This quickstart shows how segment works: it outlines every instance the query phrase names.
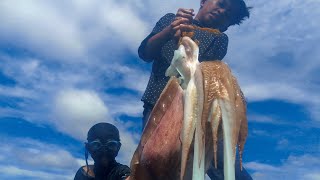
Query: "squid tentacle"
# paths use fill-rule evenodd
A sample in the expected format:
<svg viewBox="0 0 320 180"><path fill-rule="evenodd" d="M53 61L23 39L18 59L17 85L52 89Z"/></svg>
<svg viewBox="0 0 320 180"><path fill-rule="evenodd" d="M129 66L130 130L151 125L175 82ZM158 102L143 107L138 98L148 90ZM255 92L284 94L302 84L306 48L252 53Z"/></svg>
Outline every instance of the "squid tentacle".
<svg viewBox="0 0 320 180"><path fill-rule="evenodd" d="M217 152L218 146L217 148L218 140L218 129L221 122L221 110L218 104L218 101L216 100L214 100L211 107L209 117L210 122L212 131L213 148L214 154L214 165L216 169L217 167Z"/></svg>
<svg viewBox="0 0 320 180"><path fill-rule="evenodd" d="M195 71L194 78L193 77L196 87L197 97L198 98L194 101L197 102L196 115L196 129L194 147L194 152L193 173L193 179L196 179L203 180L205 176L205 128L203 125L202 121L203 103L203 96L204 98L203 91L203 85L201 69L197 63Z"/></svg>
<svg viewBox="0 0 320 180"><path fill-rule="evenodd" d="M225 179L232 180L236 179L235 178L235 167L234 169L235 161L235 146L233 146L232 139L233 135L232 128L232 122L234 119L234 111L231 105L231 103L223 99L219 99L219 104L221 108L222 114L223 139L224 139L223 143L224 147L224 173Z"/></svg>
<svg viewBox="0 0 320 180"><path fill-rule="evenodd" d="M191 144L193 139L196 126L196 122L193 117L192 114L194 106L193 104L189 102L187 104L185 101L184 106L184 117L181 137L182 141L182 145L181 164L181 172L180 179L183 179L185 172L186 166ZM185 97L189 97L196 96L194 91L188 91L184 92ZM185 117L189 117L190 118L185 118ZM191 84L188 85L192 86Z"/></svg>
<svg viewBox="0 0 320 180"><path fill-rule="evenodd" d="M171 64L165 75L181 75L181 86L184 90L184 112L183 125L181 133L182 144L180 180L184 179L186 168L190 166L187 161L190 154L191 145L194 139L193 150L193 162L192 179L203 180L210 158L214 158L214 167L217 168L217 160L218 140L223 137L224 163L224 169L225 179L231 180L235 179L235 162L237 146L240 157L240 165L242 170L242 156L244 145L247 135L247 123L244 97L236 80L232 75L229 67L225 64L219 61L211 62L204 62L200 64L198 60L198 47L189 37L183 37L179 48L175 52ZM222 137L219 136L220 126L223 133ZM213 151L213 156L205 154ZM206 133L209 124L209 134ZM213 144L205 144L209 142Z"/></svg>

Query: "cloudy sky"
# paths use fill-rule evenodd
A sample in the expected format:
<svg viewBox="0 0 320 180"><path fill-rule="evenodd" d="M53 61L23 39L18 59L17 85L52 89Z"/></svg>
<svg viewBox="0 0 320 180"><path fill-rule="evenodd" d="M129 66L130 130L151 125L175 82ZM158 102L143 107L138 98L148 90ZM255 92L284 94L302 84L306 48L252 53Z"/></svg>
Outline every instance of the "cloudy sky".
<svg viewBox="0 0 320 180"><path fill-rule="evenodd" d="M10 0L0 0L0 139L3 143L0 147L0 179L72 179L77 169L84 164L84 152L83 145L88 128L98 122L104 121L113 123L119 127L123 146L118 158L120 162L128 164L140 137L142 106L140 99L148 81L151 65L140 60L137 55L137 49L140 43L151 30L159 18L169 11L175 13L178 7L199 9L199 1L157 0L148 1L142 0L60 0L50 1L30 0L26 1ZM224 60L230 67L238 79L248 101L249 134L245 148L244 165L255 180L279 179L320 180L320 82L319 78L320 64L320 26L318 22L320 15L320 0L283 0L279 1L261 0L246 0L247 4L254 7L251 12L251 17L240 26L234 26L226 32L229 37L228 53Z"/></svg>

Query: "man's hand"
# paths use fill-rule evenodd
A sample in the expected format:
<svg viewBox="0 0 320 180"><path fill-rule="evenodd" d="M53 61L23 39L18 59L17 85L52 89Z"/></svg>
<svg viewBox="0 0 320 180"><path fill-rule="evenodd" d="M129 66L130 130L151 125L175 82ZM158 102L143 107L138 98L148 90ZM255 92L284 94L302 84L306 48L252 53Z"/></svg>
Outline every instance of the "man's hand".
<svg viewBox="0 0 320 180"><path fill-rule="evenodd" d="M172 23L165 28L160 32L151 37L148 41L145 47L144 54L144 59L155 59L155 58L159 53L159 51L164 44L170 40L174 38L177 42L179 40L182 34L182 32L189 32L194 30L194 28L191 24L193 19L194 13L193 9L184 9L180 8L177 12L175 18Z"/></svg>
<svg viewBox="0 0 320 180"><path fill-rule="evenodd" d="M191 24L193 19L193 17L195 14L194 15L194 11L193 9L189 9L179 8L176 14L176 17L179 18L185 18L189 20L189 24Z"/></svg>
<svg viewBox="0 0 320 180"><path fill-rule="evenodd" d="M192 24L193 16L195 15L193 9L185 9L181 8L177 11L175 20L171 23L169 27L168 27L170 31L170 35L175 39L179 39L181 37L181 33L187 31L185 32L189 32L193 30L195 28L190 24Z"/></svg>

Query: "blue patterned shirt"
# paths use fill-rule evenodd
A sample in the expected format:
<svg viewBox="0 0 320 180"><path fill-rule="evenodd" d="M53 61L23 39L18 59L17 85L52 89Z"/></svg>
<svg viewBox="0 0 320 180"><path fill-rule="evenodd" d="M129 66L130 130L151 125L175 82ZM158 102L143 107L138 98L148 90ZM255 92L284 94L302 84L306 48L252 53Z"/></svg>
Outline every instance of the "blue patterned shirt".
<svg viewBox="0 0 320 180"><path fill-rule="evenodd" d="M166 27L170 25L175 19L175 14L171 13L168 13L159 20L156 24L152 31L142 42L139 48L138 52L141 59L147 62L153 62L151 75L146 89L141 100L146 104L153 107L158 99L162 91L170 78L165 76L165 70L169 67L174 54L174 52L177 48L177 42L173 39L166 42L155 57L155 59L149 59L145 58L145 52L144 52L147 42L151 37L160 32ZM199 41L199 60L200 62L208 60L222 60L227 53L228 39L227 35L223 33L218 34L203 30L199 29L195 29L194 32L193 39ZM199 21L193 20L193 25L203 28L203 27Z"/></svg>

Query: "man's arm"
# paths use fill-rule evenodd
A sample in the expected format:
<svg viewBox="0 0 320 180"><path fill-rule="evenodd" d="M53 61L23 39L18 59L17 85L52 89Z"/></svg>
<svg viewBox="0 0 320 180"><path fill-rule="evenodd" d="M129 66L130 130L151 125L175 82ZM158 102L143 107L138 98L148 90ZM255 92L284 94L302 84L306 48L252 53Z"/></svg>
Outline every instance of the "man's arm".
<svg viewBox="0 0 320 180"><path fill-rule="evenodd" d="M181 36L181 31L190 31L194 28L193 27L192 25L188 25L186 24L189 20L185 18L177 18L168 26L160 32L151 37L147 42L145 49L145 57L148 59L152 59L156 58L154 56L164 44L172 38L177 39Z"/></svg>
<svg viewBox="0 0 320 180"><path fill-rule="evenodd" d="M174 20L161 29L160 32L157 32L153 34L148 35L152 37L147 37L147 40L143 46L142 44L139 48L139 55L143 60L148 61L155 58L158 54L159 56L159 51L161 48L165 43L173 38L177 39L181 36L181 32L184 31L189 31L193 30L193 26L190 25L192 21L194 15L192 9L184 9L180 8L175 16ZM165 22L161 22L161 19L157 24L153 31L157 31L158 27L157 26L161 26L162 23L167 23Z"/></svg>

